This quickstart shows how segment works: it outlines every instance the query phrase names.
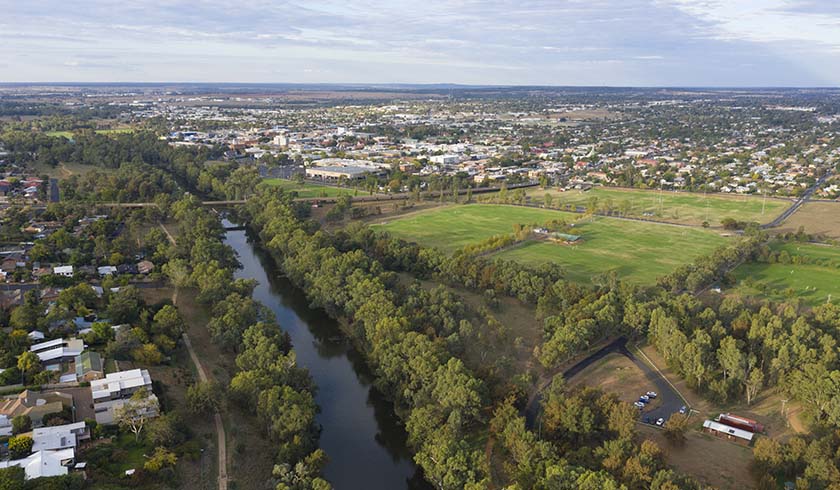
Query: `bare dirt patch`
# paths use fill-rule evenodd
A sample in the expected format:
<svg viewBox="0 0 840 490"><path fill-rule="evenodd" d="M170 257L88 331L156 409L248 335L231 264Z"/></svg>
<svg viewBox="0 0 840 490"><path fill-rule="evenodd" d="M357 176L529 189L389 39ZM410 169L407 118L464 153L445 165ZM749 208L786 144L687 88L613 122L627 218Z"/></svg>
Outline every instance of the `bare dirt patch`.
<svg viewBox="0 0 840 490"><path fill-rule="evenodd" d="M665 438L662 431L653 427L639 425L640 438L654 441L662 448L667 463L682 473L692 475L702 483L713 486L721 490L742 490L755 488L755 482L750 471L752 459L752 449L722 440L696 430L690 430L686 435L687 440L681 445L674 445ZM696 422L700 419L692 419Z"/></svg>

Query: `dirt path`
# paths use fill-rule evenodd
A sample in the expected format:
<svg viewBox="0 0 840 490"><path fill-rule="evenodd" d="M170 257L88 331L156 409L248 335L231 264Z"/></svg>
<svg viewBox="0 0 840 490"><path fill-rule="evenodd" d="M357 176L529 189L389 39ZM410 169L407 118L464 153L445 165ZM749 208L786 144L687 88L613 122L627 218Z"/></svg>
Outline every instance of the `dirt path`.
<svg viewBox="0 0 840 490"><path fill-rule="evenodd" d="M219 490L228 490L228 484L227 459L226 434L222 418L220 412L216 409L214 415L214 421L217 434L218 460L218 465L219 471L218 478ZM182 335L183 340L198 374L199 380L206 383L208 378L204 369L194 349L187 333L185 331ZM161 228L164 232L169 240L173 245L176 243L174 238L162 223L159 223ZM172 296L172 302L177 307L178 289L174 288Z"/></svg>

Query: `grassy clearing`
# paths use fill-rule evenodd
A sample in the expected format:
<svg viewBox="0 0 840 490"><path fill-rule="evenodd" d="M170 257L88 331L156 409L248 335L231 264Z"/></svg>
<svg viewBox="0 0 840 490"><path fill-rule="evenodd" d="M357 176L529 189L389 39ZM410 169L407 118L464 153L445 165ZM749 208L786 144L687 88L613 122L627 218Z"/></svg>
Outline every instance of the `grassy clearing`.
<svg viewBox="0 0 840 490"><path fill-rule="evenodd" d="M111 134L117 134L130 133L135 131L131 128L116 128L114 129L103 129L95 130L95 133L100 134L106 135ZM72 139L73 135L73 131L48 131L43 134L52 137L63 137L68 139Z"/></svg>
<svg viewBox="0 0 840 490"><path fill-rule="evenodd" d="M268 178L263 180L263 183L273 187L277 187L288 192L296 192L300 198L329 197L336 197L344 195L357 195L356 189L344 188L315 184L309 182L299 183L291 180L276 178ZM360 191L358 195L366 195Z"/></svg>
<svg viewBox="0 0 840 490"><path fill-rule="evenodd" d="M533 203L544 204L546 193L552 196L552 207L561 209L567 206L588 208L593 205L600 209L607 207L627 216L694 225L700 225L707 220L711 226L719 226L722 219L729 218L745 221L770 222L792 203L785 200L755 197L718 194L705 194L683 192L605 188L594 188L588 191L572 190L564 192L554 189L545 190L535 188L527 193Z"/></svg>
<svg viewBox="0 0 840 490"><path fill-rule="evenodd" d="M650 284L658 277L699 256L708 253L726 241L713 231L600 217L577 221L574 233L584 236L580 245L570 246L541 241L529 241L495 255L502 258L536 266L549 262L555 262L567 267L568 279L587 283L595 275L615 270L622 279L641 284ZM469 205L444 207L414 214L407 217L375 226L402 238L447 251L453 251L468 244L476 243L495 235L512 232L514 224L534 224L556 219L577 220L580 215L550 210L498 205Z"/></svg>
<svg viewBox="0 0 840 490"><path fill-rule="evenodd" d="M54 167L48 165L36 164L33 169L37 175L47 174L50 178L65 179L75 174L83 174L94 170L105 173L113 173L117 171L117 169L108 168L91 165L84 165L73 163L66 164L62 163Z"/></svg>
<svg viewBox="0 0 840 490"><path fill-rule="evenodd" d="M840 248L836 247L802 243L775 243L770 247L778 252L785 251L792 257L792 262L797 262L799 258L807 258L807 263L774 264L762 263L751 263L740 266L733 272L738 282L734 292L748 294L758 294L775 301L782 301L792 296L800 298L810 305L814 305L826 302L829 298L836 303L840 302Z"/></svg>
<svg viewBox="0 0 840 490"><path fill-rule="evenodd" d="M388 231L397 236L446 251L453 251L466 245L482 241L495 235L512 233L515 224L542 223L557 219L564 219L571 221L578 218L577 215L550 210L500 205L468 205L464 206L446 206L412 214L403 218L373 226Z"/></svg>
<svg viewBox="0 0 840 490"><path fill-rule="evenodd" d="M567 381L568 386L575 387L582 385L595 387L609 393L615 394L621 400L628 403L636 402L639 396L655 388L646 377L644 372L627 357L617 353L611 353L588 366ZM655 409L660 399L654 399L647 407Z"/></svg>

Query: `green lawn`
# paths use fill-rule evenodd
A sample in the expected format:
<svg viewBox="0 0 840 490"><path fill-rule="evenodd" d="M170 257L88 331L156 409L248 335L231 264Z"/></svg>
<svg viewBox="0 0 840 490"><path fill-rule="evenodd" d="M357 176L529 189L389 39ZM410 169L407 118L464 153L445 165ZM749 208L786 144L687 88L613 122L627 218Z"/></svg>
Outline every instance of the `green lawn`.
<svg viewBox="0 0 840 490"><path fill-rule="evenodd" d="M826 302L830 295L833 303L840 299L840 248L800 243L774 243L771 248L777 251L787 251L795 263L798 257L807 257L809 264L749 263L740 266L733 272L737 281L735 292L747 294L759 294L775 301L781 301L787 298L789 293L803 299L807 304L814 305Z"/></svg>
<svg viewBox="0 0 840 490"><path fill-rule="evenodd" d="M103 129L94 131L98 134L110 134L129 133L135 131L130 128L118 128L116 129ZM53 137L64 137L70 139L74 136L72 131L49 131L44 134Z"/></svg>
<svg viewBox="0 0 840 490"><path fill-rule="evenodd" d="M335 197L347 194L352 196L357 194L355 189L343 188L315 184L307 182L300 184L295 181L277 178L268 178L263 180L263 183L271 186L278 187L289 192L293 191L297 192L298 196L302 198L323 197ZM357 195L366 195L361 190Z"/></svg>
<svg viewBox="0 0 840 490"><path fill-rule="evenodd" d="M593 275L614 270L624 279L634 283L649 284L674 268L714 249L724 243L726 239L711 231L700 229L599 217L577 222L574 233L583 236L583 242L573 246L540 241L530 241L499 253L495 256L531 265L553 262L565 265L570 280L589 282ZM439 208L419 213L376 226L402 238L449 251L477 242L498 234L511 233L515 224L537 224L556 219L565 219L570 222L580 219L581 215L550 210L498 205L468 205Z"/></svg>
<svg viewBox="0 0 840 490"><path fill-rule="evenodd" d="M535 188L527 193L533 203L544 204L546 194L551 194L551 207L563 209L567 205L586 208L593 204L599 209L608 208L628 216L697 225L707 221L713 226L719 226L722 219L727 218L764 223L771 221L790 205L788 201L769 198L765 200L761 197L664 191L646 190L629 190L610 188L594 188L588 191L572 190L564 192L555 189L547 190Z"/></svg>

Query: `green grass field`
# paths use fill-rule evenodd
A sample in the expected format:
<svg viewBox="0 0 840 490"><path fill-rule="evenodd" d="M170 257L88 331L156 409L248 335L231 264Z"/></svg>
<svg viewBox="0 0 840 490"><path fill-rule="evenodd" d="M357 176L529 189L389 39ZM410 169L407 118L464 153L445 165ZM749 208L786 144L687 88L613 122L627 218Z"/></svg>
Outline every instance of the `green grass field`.
<svg viewBox="0 0 840 490"><path fill-rule="evenodd" d="M568 191L533 189L527 193L533 203L544 204L546 193L551 194L551 207L563 209L566 205L588 207L593 204L599 209L607 207L628 216L695 225L699 225L706 221L712 226L719 226L722 219L727 218L764 223L771 221L790 205L788 201L769 198L765 201L762 197L715 194L704 195L696 193L644 190L629 190L609 188L594 188L588 191L572 190ZM646 217L645 213L653 213Z"/></svg>
<svg viewBox="0 0 840 490"><path fill-rule="evenodd" d="M98 134L112 134L129 133L135 131L130 128L119 128L117 129L103 129L94 131ZM69 131L49 131L44 134L53 137L64 137L70 139L73 137L73 132Z"/></svg>
<svg viewBox="0 0 840 490"><path fill-rule="evenodd" d="M796 261L796 257L808 257L808 264L750 263L739 266L734 272L738 284L733 291L745 294L759 294L775 301L784 301L790 293L804 300L807 304L814 305L826 302L830 294L833 302L840 303L840 252L840 248L801 243L776 243L771 246L772 250L780 251L785 250Z"/></svg>
<svg viewBox="0 0 840 490"><path fill-rule="evenodd" d="M578 221L574 233L583 235L583 242L573 246L540 241L529 241L495 255L499 257L531 265L553 262L566 266L569 279L588 283L594 275L614 270L624 279L638 284L651 284L656 278L669 272L674 268L714 249L724 243L726 239L711 231L699 229L600 217ZM390 232L396 236L447 251L452 251L465 245L479 242L494 235L511 233L515 224L544 223L558 218L573 222L581 215L550 210L498 205L468 205L439 208L410 215L375 227Z"/></svg>
<svg viewBox="0 0 840 490"><path fill-rule="evenodd" d="M325 197L335 197L343 195L356 195L356 189L334 187L332 186L320 185L307 182L300 184L295 181L277 178L263 179L263 183L274 187L278 187L288 192L294 191L302 198ZM358 195L368 195L365 192L359 191Z"/></svg>

